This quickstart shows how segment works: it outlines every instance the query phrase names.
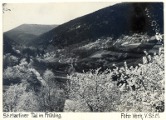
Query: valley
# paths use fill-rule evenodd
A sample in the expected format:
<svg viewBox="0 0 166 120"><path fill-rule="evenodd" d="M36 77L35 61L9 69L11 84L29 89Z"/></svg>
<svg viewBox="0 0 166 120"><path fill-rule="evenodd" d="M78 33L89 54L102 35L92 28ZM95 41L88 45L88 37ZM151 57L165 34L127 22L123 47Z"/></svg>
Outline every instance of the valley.
<svg viewBox="0 0 166 120"><path fill-rule="evenodd" d="M68 106L66 101L73 101L81 107L79 111L88 112L86 111L95 112L112 112L124 110L127 111L131 111L129 109L125 109L126 101L130 101L133 106L130 107L132 111L134 105L125 95L130 98L130 95L137 98L145 97L143 93L150 94L154 90L158 89L159 91L158 95L160 100L156 101L149 109L146 105L147 109L142 106L141 110L139 110L138 105L133 111L154 111L163 111L163 106L159 105L159 102L163 102L163 85L162 87L163 77L163 55L162 51L164 46L163 37L164 39L163 26L163 3L120 3L94 12L67 22L61 25L48 25L26 24L21 25L7 32L3 32L3 78L4 106L4 111L25 111L29 112L36 111L44 112L48 111L51 112L76 111L71 102L71 108L67 108ZM28 107L24 106L27 100L29 100ZM161 107L155 109L153 105L159 106ZM131 98L134 102L138 99ZM148 17L146 10L150 12ZM153 26L154 21L156 22L156 26ZM144 78L144 76L149 76L150 78ZM136 96L136 91L140 93ZM154 77L156 80L152 80Z"/></svg>

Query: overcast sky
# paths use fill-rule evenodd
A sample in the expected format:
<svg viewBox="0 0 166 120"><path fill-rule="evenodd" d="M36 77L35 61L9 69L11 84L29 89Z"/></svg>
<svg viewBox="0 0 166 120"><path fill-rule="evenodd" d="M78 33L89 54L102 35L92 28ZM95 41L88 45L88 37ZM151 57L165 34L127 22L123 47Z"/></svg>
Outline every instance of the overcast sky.
<svg viewBox="0 0 166 120"><path fill-rule="evenodd" d="M108 3L101 2L97 2L99 3L46 3L32 3L34 4L26 3L12 3L5 5L5 7L11 9L11 11L7 11L4 13L3 14L3 31L7 31L20 25L25 23L26 24L61 24L78 17L88 14L105 7L112 5L116 3L106 2Z"/></svg>

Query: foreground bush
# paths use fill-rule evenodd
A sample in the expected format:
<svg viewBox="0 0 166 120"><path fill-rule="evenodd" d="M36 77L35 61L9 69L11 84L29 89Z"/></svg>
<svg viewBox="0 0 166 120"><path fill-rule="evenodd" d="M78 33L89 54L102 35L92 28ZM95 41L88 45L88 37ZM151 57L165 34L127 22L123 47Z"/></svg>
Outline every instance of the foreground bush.
<svg viewBox="0 0 166 120"><path fill-rule="evenodd" d="M20 112L24 111L28 112L33 111L38 111L39 109L39 107L36 95L31 91L28 91L26 90L27 86L23 84L19 84L18 86L17 84L15 85L10 86L7 90L3 95L3 111L6 112L17 112L22 111Z"/></svg>
<svg viewBox="0 0 166 120"><path fill-rule="evenodd" d="M70 80L68 85L69 91L69 99L70 99L76 102L80 105L84 106L84 109L79 109L79 107L75 107L75 110L71 111L86 111L97 112L112 111L116 111L121 112L119 111L144 112L164 112L164 54L160 53L152 57L146 55L143 59L143 64L139 64L138 66L129 68L125 62L124 67L120 68L116 67L112 70L107 70L103 72L99 72L99 69L92 71L84 73L74 73L68 76Z"/></svg>

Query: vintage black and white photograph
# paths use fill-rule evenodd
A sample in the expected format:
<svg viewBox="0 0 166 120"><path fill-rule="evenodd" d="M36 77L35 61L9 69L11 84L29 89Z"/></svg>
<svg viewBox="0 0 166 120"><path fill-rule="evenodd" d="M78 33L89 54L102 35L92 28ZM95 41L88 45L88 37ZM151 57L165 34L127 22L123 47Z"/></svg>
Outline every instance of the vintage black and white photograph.
<svg viewBox="0 0 166 120"><path fill-rule="evenodd" d="M3 112L164 112L165 101L164 58L164 3L162 2L102 2L73 2L65 3L2 3L3 11L2 12L3 22L3 88L2 92L3 100Z"/></svg>

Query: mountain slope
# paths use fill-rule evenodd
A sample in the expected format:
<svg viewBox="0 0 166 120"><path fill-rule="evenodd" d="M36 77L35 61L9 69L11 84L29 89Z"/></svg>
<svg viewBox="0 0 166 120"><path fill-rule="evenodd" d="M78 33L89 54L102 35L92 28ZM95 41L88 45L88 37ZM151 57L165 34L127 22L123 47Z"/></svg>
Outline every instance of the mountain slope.
<svg viewBox="0 0 166 120"><path fill-rule="evenodd" d="M25 45L31 41L33 39L34 39L40 35L44 33L49 31L54 28L58 26L56 25L46 25L30 24L25 24L21 25L11 30L4 33L4 35L11 39L12 40L18 43Z"/></svg>
<svg viewBox="0 0 166 120"><path fill-rule="evenodd" d="M54 28L58 26L56 25L47 25L33 24L23 24L7 32L17 31L21 31L28 34L32 34L37 36L49 31Z"/></svg>
<svg viewBox="0 0 166 120"><path fill-rule="evenodd" d="M90 14L81 17L70 21L55 28L41 35L35 39L32 39L30 43L27 44L30 46L35 46L31 52L34 53L36 48L36 52L41 49L42 53L38 56L40 61L44 62L40 65L46 64L47 68L49 65L49 69L58 70L62 71L62 72L66 71L74 59L75 63L74 67L77 71L81 72L85 70L95 69L101 67L104 69L111 68L113 63L122 66L125 60L130 65L136 65L141 62L144 55L144 51L153 51L157 52L157 48L155 48L156 44L158 46L162 46L162 42L158 45L157 44L158 42L155 38L155 30L152 29L157 28L152 26L151 27L152 21L156 21L160 33L163 34L163 3L122 3L102 9ZM147 16L145 10L149 9L149 14L151 17ZM46 67L41 68L39 64L39 69L46 69ZM28 56L33 56L30 52Z"/></svg>
<svg viewBox="0 0 166 120"><path fill-rule="evenodd" d="M135 33L146 33L149 35L151 35L155 33L152 26L151 25L152 20L158 21L157 22L160 28L160 32L163 33L163 4L161 3L120 3L97 11L93 13L84 16L70 21L62 25L61 25L46 33L45 33L36 39L34 40L34 44L39 45L46 46L50 44L54 44L55 46L59 46L61 47L73 44L81 43L79 42L90 40L88 41L93 41L99 38L104 37L112 37L115 39L119 37L123 34L128 35ZM147 17L145 10L148 9L150 13L151 18Z"/></svg>
<svg viewBox="0 0 166 120"><path fill-rule="evenodd" d="M163 3L121 3L102 9L90 14L81 17L70 21L66 23L61 25L54 29L42 35L36 39L34 39L33 45L36 45L36 47L46 48L50 48L52 44L56 49L51 50L55 52L55 57L46 58L46 60L50 59L50 62L55 62L55 64L69 64L70 58L76 59L74 67L76 71L82 72L82 70L86 70L95 69L100 67L104 69L111 68L114 63L119 66L123 66L124 61L126 61L128 65L136 65L142 62L142 57L145 56L144 51L153 51L158 52L156 48L154 51L154 46L159 43L155 38L156 31L153 29L158 29L161 34L163 34ZM152 22L156 21L156 26L152 26ZM56 68L54 64L52 69L60 69ZM163 46L160 42L158 46ZM147 14L146 9L150 12ZM62 68L63 72L66 68ZM150 15L150 17L147 16Z"/></svg>

